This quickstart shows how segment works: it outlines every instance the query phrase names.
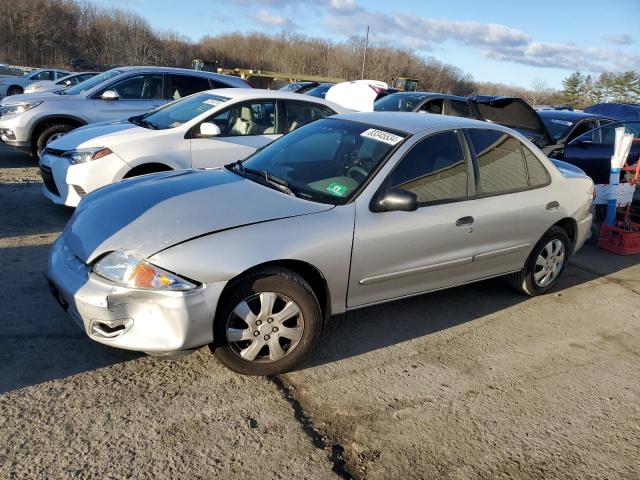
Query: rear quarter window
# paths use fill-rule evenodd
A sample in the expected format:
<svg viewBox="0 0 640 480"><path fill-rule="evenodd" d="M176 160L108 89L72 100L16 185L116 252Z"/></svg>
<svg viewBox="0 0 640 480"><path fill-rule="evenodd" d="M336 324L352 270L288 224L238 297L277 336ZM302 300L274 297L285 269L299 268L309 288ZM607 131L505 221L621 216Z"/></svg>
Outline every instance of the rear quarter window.
<svg viewBox="0 0 640 480"><path fill-rule="evenodd" d="M468 131L470 139L475 151L479 170L479 195L484 196L503 194L528 189L529 183L525 164L518 140L502 132L491 130L472 129Z"/></svg>

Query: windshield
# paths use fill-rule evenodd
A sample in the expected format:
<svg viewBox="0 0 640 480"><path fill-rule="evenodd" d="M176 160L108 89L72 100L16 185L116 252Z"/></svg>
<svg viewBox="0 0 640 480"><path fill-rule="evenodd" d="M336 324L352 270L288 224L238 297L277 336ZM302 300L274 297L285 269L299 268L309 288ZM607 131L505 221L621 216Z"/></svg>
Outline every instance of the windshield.
<svg viewBox="0 0 640 480"><path fill-rule="evenodd" d="M381 98L374 103L374 111L406 111L408 112L413 111L424 101L425 97L420 95L395 95L391 94Z"/></svg>
<svg viewBox="0 0 640 480"><path fill-rule="evenodd" d="M571 121L557 118L551 118L545 115L542 119L551 137L554 141L558 141L568 135L570 131L575 123Z"/></svg>
<svg viewBox="0 0 640 480"><path fill-rule="evenodd" d="M405 139L407 134L364 124L338 119L321 119L297 129L262 149L242 163L241 167L227 166L237 173L253 180L260 178L243 171L242 167L252 171L265 173L285 182L288 188L297 196L308 200L336 205L347 203L382 162L387 158L391 151Z"/></svg>
<svg viewBox="0 0 640 480"><path fill-rule="evenodd" d="M138 117L131 118L131 121L142 126L157 129L164 129L175 128L189 121L203 113L216 107L229 100L229 98L208 93L201 92L171 103L158 109Z"/></svg>
<svg viewBox="0 0 640 480"><path fill-rule="evenodd" d="M114 77L124 72L118 69L114 69L102 73L82 82L63 91L63 95L74 95L83 93L105 81Z"/></svg>

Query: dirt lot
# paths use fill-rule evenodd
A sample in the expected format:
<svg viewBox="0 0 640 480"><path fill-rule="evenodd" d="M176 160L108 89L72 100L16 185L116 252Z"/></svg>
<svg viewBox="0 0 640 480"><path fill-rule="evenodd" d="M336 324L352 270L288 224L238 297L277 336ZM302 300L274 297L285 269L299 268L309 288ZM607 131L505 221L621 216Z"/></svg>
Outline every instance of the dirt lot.
<svg viewBox="0 0 640 480"><path fill-rule="evenodd" d="M529 300L513 292L499 279L372 308L333 320L312 359L295 373L271 379L242 377L224 370L205 349L171 363L114 349L89 341L52 300L43 277L48 247L59 233L71 212L51 205L41 196L37 170L27 157L0 146L0 307L0 478L309 478L623 478L640 478L640 268L637 257L620 257L588 247L574 258L555 294Z"/></svg>

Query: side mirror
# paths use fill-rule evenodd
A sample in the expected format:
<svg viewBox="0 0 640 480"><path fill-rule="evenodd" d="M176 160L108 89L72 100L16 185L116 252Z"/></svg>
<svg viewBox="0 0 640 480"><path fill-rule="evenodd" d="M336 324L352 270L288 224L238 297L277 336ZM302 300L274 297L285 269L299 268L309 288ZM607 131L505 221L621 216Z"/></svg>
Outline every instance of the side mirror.
<svg viewBox="0 0 640 480"><path fill-rule="evenodd" d="M418 207L418 202L417 197L414 193L401 189L390 189L392 190L378 192L373 198L370 205L370 210L377 213L381 212L398 211L415 211Z"/></svg>
<svg viewBox="0 0 640 480"><path fill-rule="evenodd" d="M211 122L205 122L200 125L200 137L215 137L220 135L221 133L220 127L216 124Z"/></svg>
<svg viewBox="0 0 640 480"><path fill-rule="evenodd" d="M107 90L102 93L101 98L103 100L108 101L112 101L119 100L120 96L119 95L116 91L112 90Z"/></svg>

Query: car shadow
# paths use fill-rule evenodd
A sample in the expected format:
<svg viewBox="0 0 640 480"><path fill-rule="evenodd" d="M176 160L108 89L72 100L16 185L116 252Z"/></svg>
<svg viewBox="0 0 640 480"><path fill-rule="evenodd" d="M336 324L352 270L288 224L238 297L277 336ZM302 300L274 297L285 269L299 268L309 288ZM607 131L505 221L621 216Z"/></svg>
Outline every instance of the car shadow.
<svg viewBox="0 0 640 480"><path fill-rule="evenodd" d="M0 183L0 202L1 208L0 239L15 237L46 235L60 232L73 213L73 209L56 205L43 196L41 191L42 183L38 182L19 182L15 183Z"/></svg>
<svg viewBox="0 0 640 480"><path fill-rule="evenodd" d="M27 153L15 149L0 142L0 168L5 169L14 168L18 169L22 168L37 167L38 163L37 160Z"/></svg>
<svg viewBox="0 0 640 480"><path fill-rule="evenodd" d="M338 361L384 348L476 320L514 306L529 299L512 289L502 277L484 281L365 308L334 317L325 327L323 334L311 358L301 364L297 371ZM559 294L564 290L609 275L617 282L632 288L633 283L637 284L640 278L628 278L627 274L616 275L630 267L640 263L640 255L619 256L587 244L570 262L556 287L549 295Z"/></svg>

